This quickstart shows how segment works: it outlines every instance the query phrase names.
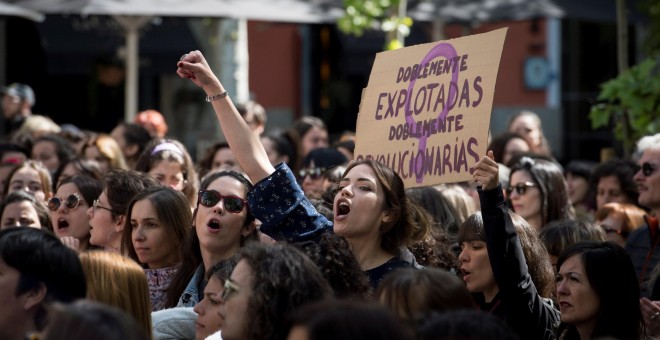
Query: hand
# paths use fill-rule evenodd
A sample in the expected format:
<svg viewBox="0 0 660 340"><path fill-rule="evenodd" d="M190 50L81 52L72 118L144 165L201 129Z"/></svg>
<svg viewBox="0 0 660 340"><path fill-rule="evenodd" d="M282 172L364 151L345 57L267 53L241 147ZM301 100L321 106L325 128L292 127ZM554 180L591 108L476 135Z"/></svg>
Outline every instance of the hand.
<svg viewBox="0 0 660 340"><path fill-rule="evenodd" d="M476 165L473 174L473 178L474 182L478 182L482 186L482 190L488 190L493 189L497 187L499 183L499 174L498 176L499 169L498 164L494 160L494 155L492 151L488 151L487 156L483 157Z"/></svg>
<svg viewBox="0 0 660 340"><path fill-rule="evenodd" d="M196 50L183 55L177 65L177 74L182 78L186 78L190 79L198 86L204 89L213 86L219 85L219 80L213 73L210 67L201 52Z"/></svg>
<svg viewBox="0 0 660 340"><path fill-rule="evenodd" d="M646 325L647 331L647 335L651 336L655 336L660 335L660 301L652 301L647 298L640 298L640 305L643 317Z"/></svg>
<svg viewBox="0 0 660 340"><path fill-rule="evenodd" d="M77 238L70 236L65 236L60 238L61 242L66 246L70 248L76 252L77 253L81 252L80 251L79 246L80 248L80 242Z"/></svg>

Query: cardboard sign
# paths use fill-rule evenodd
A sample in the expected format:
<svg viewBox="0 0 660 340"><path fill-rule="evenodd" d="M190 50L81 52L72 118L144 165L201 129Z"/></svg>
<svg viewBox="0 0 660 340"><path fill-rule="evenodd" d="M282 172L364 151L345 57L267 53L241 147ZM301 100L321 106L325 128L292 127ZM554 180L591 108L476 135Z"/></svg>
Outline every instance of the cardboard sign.
<svg viewBox="0 0 660 340"><path fill-rule="evenodd" d="M355 159L374 159L389 166L402 177L407 187L412 187L471 180L474 165L486 154L491 112L496 80L507 29L503 28L487 33L469 36L451 40L425 44L377 54L367 87L363 91L357 123Z"/></svg>

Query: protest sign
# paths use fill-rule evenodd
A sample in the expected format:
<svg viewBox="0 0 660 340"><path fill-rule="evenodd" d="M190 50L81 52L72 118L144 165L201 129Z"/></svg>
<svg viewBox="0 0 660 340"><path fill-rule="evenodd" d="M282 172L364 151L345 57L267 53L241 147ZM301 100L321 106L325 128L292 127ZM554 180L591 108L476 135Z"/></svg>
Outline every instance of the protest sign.
<svg viewBox="0 0 660 340"><path fill-rule="evenodd" d="M470 180L474 165L485 155L496 80L507 29L503 28L487 33L409 47L377 54L367 87L363 91L357 123L355 159L374 159L389 166L402 177L407 187L421 186Z"/></svg>

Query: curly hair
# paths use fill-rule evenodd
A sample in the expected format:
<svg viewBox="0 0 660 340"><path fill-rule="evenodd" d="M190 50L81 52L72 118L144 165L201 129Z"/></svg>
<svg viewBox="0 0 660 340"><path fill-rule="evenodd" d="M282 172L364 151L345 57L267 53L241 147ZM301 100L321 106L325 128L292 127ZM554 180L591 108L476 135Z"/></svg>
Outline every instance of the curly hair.
<svg viewBox="0 0 660 340"><path fill-rule="evenodd" d="M326 232L316 241L310 241L295 243L291 243L301 250L317 265L325 279L333 289L335 297L341 299L365 299L369 297L371 293L371 287L368 278L362 270L347 241L342 237L330 232Z"/></svg>
<svg viewBox="0 0 660 340"><path fill-rule="evenodd" d="M293 312L302 306L310 302L323 300L332 296L332 290L314 263L303 253L294 247L284 244L267 245L256 243L252 243L242 248L239 252L239 263L244 260L252 272L252 292L249 299L246 317L250 317L250 322L246 322L244 332L246 339L286 339L291 323L291 319Z"/></svg>

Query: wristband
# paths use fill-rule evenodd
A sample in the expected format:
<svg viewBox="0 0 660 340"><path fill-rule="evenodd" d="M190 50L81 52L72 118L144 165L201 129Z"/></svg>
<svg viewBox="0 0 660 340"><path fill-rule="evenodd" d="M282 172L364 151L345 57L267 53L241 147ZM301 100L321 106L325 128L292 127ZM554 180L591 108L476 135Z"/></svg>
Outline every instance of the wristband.
<svg viewBox="0 0 660 340"><path fill-rule="evenodd" d="M222 92L222 93L211 96L206 96L205 100L210 103L211 102L215 100L224 98L224 97L228 96L228 91L227 91Z"/></svg>

